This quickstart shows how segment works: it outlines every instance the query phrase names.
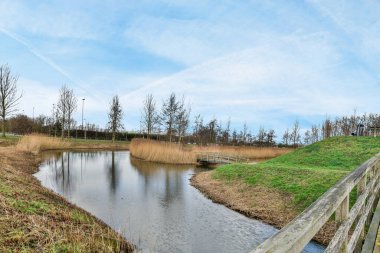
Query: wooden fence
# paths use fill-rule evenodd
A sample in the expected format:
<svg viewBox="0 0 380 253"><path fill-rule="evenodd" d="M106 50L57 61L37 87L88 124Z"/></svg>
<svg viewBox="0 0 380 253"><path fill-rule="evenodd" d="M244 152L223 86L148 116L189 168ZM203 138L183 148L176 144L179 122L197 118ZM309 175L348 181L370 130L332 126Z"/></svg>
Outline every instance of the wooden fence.
<svg viewBox="0 0 380 253"><path fill-rule="evenodd" d="M380 169L380 153L364 163L335 185L303 212L276 234L254 249L251 253L301 252L321 228L332 216L335 212L335 219L337 223L337 228L334 236L324 252L356 252L361 246L366 234L366 227L371 221L374 208L378 202L380 185L379 181ZM357 191L356 201L350 209L350 194L355 187Z"/></svg>
<svg viewBox="0 0 380 253"><path fill-rule="evenodd" d="M219 164L238 163L249 162L249 159L245 157L237 155L233 155L221 153L209 152L204 152L202 153L198 153L197 156L197 161L201 163L214 163Z"/></svg>

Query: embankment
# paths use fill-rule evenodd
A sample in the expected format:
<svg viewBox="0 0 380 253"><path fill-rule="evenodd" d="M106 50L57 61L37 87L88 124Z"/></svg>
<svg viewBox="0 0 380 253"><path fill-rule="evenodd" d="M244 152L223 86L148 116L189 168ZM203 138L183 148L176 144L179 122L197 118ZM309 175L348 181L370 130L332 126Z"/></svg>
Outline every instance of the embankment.
<svg viewBox="0 0 380 253"><path fill-rule="evenodd" d="M369 158L380 152L380 137L334 137L296 150L292 152L255 165L249 164L233 164L222 166L212 171L199 173L192 178L192 184L212 200L225 205L250 217L258 219L275 226L281 228L294 218L337 182ZM315 240L326 245L335 232L335 222L331 221L316 235ZM354 193L351 198L355 198Z"/></svg>
<svg viewBox="0 0 380 253"><path fill-rule="evenodd" d="M253 160L262 159L269 159L289 152L293 149L286 148L268 147L229 146L214 145L206 146L180 145L175 143L161 142L152 140L142 139L133 139L130 145L130 149L131 155L137 158L148 161L173 164L197 164L197 154L206 152L215 153L221 153L229 155L245 157L245 158Z"/></svg>
<svg viewBox="0 0 380 253"><path fill-rule="evenodd" d="M0 252L119 252L132 252L133 246L124 239L121 235L114 231L105 224L87 212L69 203L63 198L43 187L33 175L38 169L38 165L41 161L40 151L51 149L68 148L66 143L59 140L40 136L40 143L35 138L21 141L17 146L0 147Z"/></svg>

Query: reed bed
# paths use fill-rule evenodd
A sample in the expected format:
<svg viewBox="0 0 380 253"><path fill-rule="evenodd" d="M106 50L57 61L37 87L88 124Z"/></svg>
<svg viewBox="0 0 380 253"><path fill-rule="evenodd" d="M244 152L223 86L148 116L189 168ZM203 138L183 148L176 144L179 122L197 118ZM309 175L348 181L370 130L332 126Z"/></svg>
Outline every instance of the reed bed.
<svg viewBox="0 0 380 253"><path fill-rule="evenodd" d="M268 159L272 158L288 153L294 149L289 148L267 147L260 147L238 146L198 146L193 148L194 152L201 153L205 152L220 153L243 157L252 160L259 159L257 160L264 159Z"/></svg>
<svg viewBox="0 0 380 253"><path fill-rule="evenodd" d="M132 156L141 159L149 161L162 163L181 164L196 164L196 155L193 151L186 148L182 145L177 144L173 143L161 142L151 140L141 139L133 139L130 145L130 152Z"/></svg>
<svg viewBox="0 0 380 253"><path fill-rule="evenodd" d="M293 149L288 148L264 147L219 146L214 145L212 146L197 146L183 145L172 143L143 139L133 139L130 145L130 151L132 155L137 158L149 161L164 163L179 164L195 164L196 162L197 154L210 152L211 153L220 153L233 156L238 156L246 158L250 160L269 159L289 152Z"/></svg>
<svg viewBox="0 0 380 253"><path fill-rule="evenodd" d="M68 148L70 145L70 143L61 139L47 136L39 134L30 134L32 135L27 135L22 137L18 143L17 142L16 149L19 151L30 152L36 154L37 154L42 151Z"/></svg>

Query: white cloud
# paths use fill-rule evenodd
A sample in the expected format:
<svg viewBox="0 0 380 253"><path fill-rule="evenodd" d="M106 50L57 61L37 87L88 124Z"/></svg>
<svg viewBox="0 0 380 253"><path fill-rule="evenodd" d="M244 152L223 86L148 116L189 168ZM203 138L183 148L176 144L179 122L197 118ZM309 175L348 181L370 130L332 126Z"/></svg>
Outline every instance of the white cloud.
<svg viewBox="0 0 380 253"><path fill-rule="evenodd" d="M340 115L351 112L355 108L361 111L374 111L371 105L378 104L379 91L375 91L372 96L368 96L367 89L372 89L376 84L376 80L366 72L359 69L351 68L346 66L344 57L334 45L334 37L328 34L314 34L307 36L301 36L297 35L277 38L270 43L215 59L187 69L176 74L154 82L122 97L122 101L129 106L130 113L141 107L141 102L147 93L153 93L157 99L166 98L171 91L175 92L179 95L184 94L191 100L194 113L200 113L208 118L215 116L225 118L232 116L234 120L246 121L257 126L264 123L259 122L264 119L272 124L282 118L298 116L304 118L325 115ZM268 119L265 114L279 118Z"/></svg>

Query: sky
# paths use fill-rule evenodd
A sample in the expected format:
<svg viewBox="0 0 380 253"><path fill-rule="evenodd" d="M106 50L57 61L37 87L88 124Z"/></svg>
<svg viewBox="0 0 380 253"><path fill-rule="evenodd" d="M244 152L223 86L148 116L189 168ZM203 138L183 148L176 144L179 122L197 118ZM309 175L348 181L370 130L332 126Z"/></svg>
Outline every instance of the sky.
<svg viewBox="0 0 380 253"><path fill-rule="evenodd" d="M24 94L19 106L20 111L30 116L42 114L51 115L53 105L58 99L59 88L65 84L72 88L80 101L85 97L84 110L85 121L104 127L107 122L107 112L113 95L119 95L124 111L124 125L127 130L138 130L143 100L147 94L153 94L159 106L174 91L179 97L184 96L191 106L192 120L196 114L201 114L206 121L216 116L224 125L230 117L233 128L241 129L245 122L254 133L261 126L275 129L279 134L297 119L304 129L327 118L356 113L380 113L380 2L375 0L362 1L320 0L291 1L181 0L130 1L126 0L63 0L59 1L35 0L0 0L0 64L9 64L15 74L19 75L18 88ZM81 125L81 102L74 116Z"/></svg>

